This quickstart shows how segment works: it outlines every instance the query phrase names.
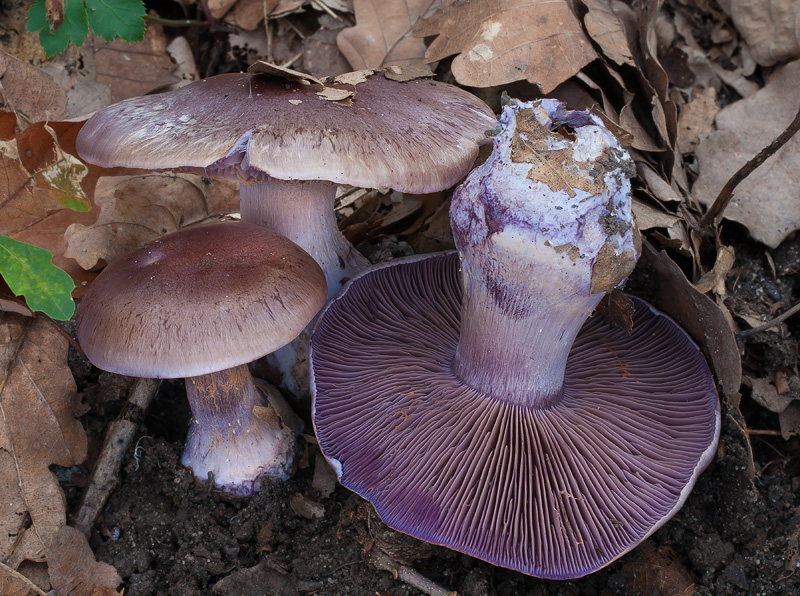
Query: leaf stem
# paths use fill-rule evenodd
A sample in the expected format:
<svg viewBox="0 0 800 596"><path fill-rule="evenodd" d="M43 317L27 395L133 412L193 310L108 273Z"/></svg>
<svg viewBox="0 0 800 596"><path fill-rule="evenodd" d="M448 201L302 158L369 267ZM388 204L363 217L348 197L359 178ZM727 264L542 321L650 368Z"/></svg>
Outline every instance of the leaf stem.
<svg viewBox="0 0 800 596"><path fill-rule="evenodd" d="M191 27L195 26L200 27L208 27L211 25L207 21L188 19L169 19L151 15L145 15L143 18L148 21L170 27Z"/></svg>

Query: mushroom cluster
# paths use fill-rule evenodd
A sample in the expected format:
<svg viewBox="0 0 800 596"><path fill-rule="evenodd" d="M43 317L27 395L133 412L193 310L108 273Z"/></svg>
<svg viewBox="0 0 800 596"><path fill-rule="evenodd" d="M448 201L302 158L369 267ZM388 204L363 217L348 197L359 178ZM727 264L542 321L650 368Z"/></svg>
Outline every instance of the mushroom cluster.
<svg viewBox="0 0 800 596"><path fill-rule="evenodd" d="M296 430L280 421L287 410L256 386L246 364L288 343L302 331L324 303L328 291L320 267L306 252L273 230L250 224L227 222L184 229L151 242L111 263L95 280L76 309L77 338L90 361L103 370L131 376L158 378L184 378L193 419L182 460L202 482L212 475L215 486L234 494L245 495L257 491L259 477L286 478L292 467Z"/></svg>
<svg viewBox="0 0 800 596"><path fill-rule="evenodd" d="M330 297L340 289L342 283L367 267L368 262L339 232L334 214L336 185L345 184L370 188L389 188L408 193L428 193L450 188L468 173L477 155L479 143L495 122L493 113L480 99L457 87L427 79L398 80L388 71L360 71L324 81L249 73L220 75L196 82L169 93L132 98L98 111L82 128L76 142L79 155L88 162L107 167L192 170L208 176L240 180L241 220L272 228L305 249L324 270ZM288 346L273 363L282 370L283 386L295 394L307 393L306 340L293 348Z"/></svg>
<svg viewBox="0 0 800 596"><path fill-rule="evenodd" d="M682 506L698 476L713 457L720 430L719 404L713 380L698 346L671 319L634 297L633 329L629 334L592 312L602 297L630 275L640 251L631 213L630 192L631 159L597 116L568 110L556 100L506 104L493 136L494 150L488 161L474 170L454 194L450 214L458 252L421 255L382 264L355 277L324 310L311 339L313 419L320 445L343 485L369 500L389 527L533 576L565 579L589 574L616 559L659 528Z"/></svg>

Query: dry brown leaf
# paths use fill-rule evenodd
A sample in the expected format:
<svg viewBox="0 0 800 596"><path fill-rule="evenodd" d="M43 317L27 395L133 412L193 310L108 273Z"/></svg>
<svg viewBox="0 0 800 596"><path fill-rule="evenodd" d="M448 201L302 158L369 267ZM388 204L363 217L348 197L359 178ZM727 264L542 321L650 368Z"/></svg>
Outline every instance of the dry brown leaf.
<svg viewBox="0 0 800 596"><path fill-rule="evenodd" d="M108 263L145 242L216 215L237 211L238 205L236 188L232 183L221 181L208 182L196 175L184 174L153 174L139 176L118 176L101 178L96 185L94 201L101 211L96 222L86 225L78 223L68 226L65 235L66 247L65 256L76 260L84 269L93 270L102 261Z"/></svg>
<svg viewBox="0 0 800 596"><path fill-rule="evenodd" d="M289 497L289 503L291 508L296 514L308 519L320 519L324 517L325 509L323 505L299 493L296 493Z"/></svg>
<svg viewBox="0 0 800 596"><path fill-rule="evenodd" d="M794 400L784 411L779 414L779 420L782 437L787 440L793 436L800 435L800 402ZM792 566L792 572L794 569Z"/></svg>
<svg viewBox="0 0 800 596"><path fill-rule="evenodd" d="M93 48L97 82L108 86L111 91L111 102L115 103L127 98L143 95L157 89L173 84L180 79L174 75L175 66L165 49L167 45L163 30L160 26L147 26L143 42L130 43L118 38L110 42L106 42L99 38L94 38Z"/></svg>
<svg viewBox="0 0 800 596"><path fill-rule="evenodd" d="M428 49L426 56L427 62L433 62L454 54L459 54L452 62L452 72L458 82L465 86L484 87L503 85L514 81L525 80L538 85L545 95L578 72L597 57L566 0L484 0L480 2L463 2L459 0L445 0L441 8L431 17L419 22L413 33L420 37L438 35Z"/></svg>
<svg viewBox="0 0 800 596"><path fill-rule="evenodd" d="M315 77L335 76L350 71L351 67L338 48L337 44L338 30L319 29L312 35L303 40L303 63L306 70Z"/></svg>
<svg viewBox="0 0 800 596"><path fill-rule="evenodd" d="M744 385L750 385L751 391L751 396L758 404L774 413L781 413L794 401L791 397L779 395L776 388L769 378L753 378L748 376L743 378Z"/></svg>
<svg viewBox="0 0 800 596"><path fill-rule="evenodd" d="M48 555L48 568L51 582L58 596L97 596L117 593L114 589L123 581L114 567L106 563L97 562L85 536L77 529L64 525L54 537Z"/></svg>
<svg viewBox="0 0 800 596"><path fill-rule="evenodd" d="M800 4L795 0L723 0L719 3L730 15L737 29L747 41L751 53L756 62L764 66L771 66L777 63L800 57Z"/></svg>
<svg viewBox="0 0 800 596"><path fill-rule="evenodd" d="M272 0L266 0L269 6L271 6L268 13L271 20L278 19L293 13L303 12L303 5L309 1L307 0L277 0L277 3Z"/></svg>
<svg viewBox="0 0 800 596"><path fill-rule="evenodd" d="M729 403L736 403L742 375L740 355L733 332L724 314L715 302L695 288L688 280L681 270L664 251L658 252L645 242L644 255L657 271L659 279L659 295L658 306L677 321L704 350L713 371Z"/></svg>
<svg viewBox="0 0 800 596"><path fill-rule="evenodd" d="M697 145L696 152L700 172L693 188L693 195L707 207L712 204L723 187L734 173L777 137L792 121L800 106L800 60L775 68L764 88L753 95L729 105L718 113L716 120L717 130ZM730 203L724 213L724 217L743 224L754 238L774 248L789 234L800 227L800 204L796 190L800 185L800 137L796 136L752 173L735 189Z"/></svg>
<svg viewBox="0 0 800 596"><path fill-rule="evenodd" d="M277 5L277 0L238 0L234 6L233 15L234 22L240 27L245 30L251 31L255 30L264 19Z"/></svg>
<svg viewBox="0 0 800 596"><path fill-rule="evenodd" d="M210 13L213 18L218 19L225 15L228 11L236 2L236 0L208 0L207 5Z"/></svg>
<svg viewBox="0 0 800 596"><path fill-rule="evenodd" d="M16 112L22 116L27 122L62 119L66 113L66 96L64 92L49 75L9 54L0 50L0 100L6 109Z"/></svg>
<svg viewBox="0 0 800 596"><path fill-rule="evenodd" d="M45 596L45 593L28 579L14 570L0 562L0 593L4 596Z"/></svg>
<svg viewBox="0 0 800 596"><path fill-rule="evenodd" d="M718 245L715 263L712 269L706 273L697 281L695 285L700 292L706 293L713 290L716 295L723 297L727 295L727 291L725 283L728 275L735 261L735 253L733 248L722 245Z"/></svg>
<svg viewBox="0 0 800 596"><path fill-rule="evenodd" d="M15 543L8 565L14 569L24 559L44 561L52 539L65 522L66 513L63 495L54 475L47 467L52 464L68 467L79 464L85 457L87 445L86 436L80 422L72 416L77 404L76 386L67 363L67 340L43 319L30 319L14 314L0 314L0 422L0 491L3 501L0 511L0 553L7 553ZM31 525L17 541L26 513L30 515Z"/></svg>
<svg viewBox="0 0 800 596"><path fill-rule="evenodd" d="M422 39L412 37L412 31L417 22L430 10L435 0L407 0L403 2L389 2L378 0L354 0L356 26L342 30L337 37L337 45L354 70L370 68L378 68L389 65L407 65L424 66L426 48Z"/></svg>
<svg viewBox="0 0 800 596"><path fill-rule="evenodd" d="M314 461L314 473L312 483L312 487L319 492L321 498L327 498L334 492L337 482L337 478L336 473L321 453L317 451Z"/></svg>
<svg viewBox="0 0 800 596"><path fill-rule="evenodd" d="M584 18L584 25L588 34L600 47L604 55L619 65L635 66L634 58L628 43L628 39L625 32L625 28L617 15L612 8L612 0L581 0L588 10Z"/></svg>
<svg viewBox="0 0 800 596"><path fill-rule="evenodd" d="M692 100L681 107L678 123L678 130L677 145L680 152L685 154L691 152L700 140L713 132L713 125L714 119L720 109L717 99L717 95L714 87L709 87L705 89L698 89Z"/></svg>
<svg viewBox="0 0 800 596"><path fill-rule="evenodd" d="M62 256L65 246L63 234L68 225L75 222L91 223L98 216L89 199L91 183L87 168L65 149L62 149L55 137L62 133L74 136L81 127L80 123L54 123L50 127L37 122L18 135L1 135L0 146L0 195L3 199L0 215L0 234L47 249L54 253L54 264L65 269L71 274L76 274L77 267Z"/></svg>
<svg viewBox="0 0 800 596"><path fill-rule="evenodd" d="M632 203L632 209L637 227L642 231L654 228L663 228L670 229L676 224L681 221L680 217L667 212L662 209L657 208L635 197Z"/></svg>

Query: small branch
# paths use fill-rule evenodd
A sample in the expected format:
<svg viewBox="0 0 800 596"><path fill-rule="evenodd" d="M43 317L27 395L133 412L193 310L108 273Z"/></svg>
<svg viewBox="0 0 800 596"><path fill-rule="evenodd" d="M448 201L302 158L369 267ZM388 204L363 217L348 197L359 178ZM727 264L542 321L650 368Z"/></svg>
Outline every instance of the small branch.
<svg viewBox="0 0 800 596"><path fill-rule="evenodd" d="M701 219L699 225L701 229L706 230L717 218L721 216L731 199L734 189L750 174L794 136L800 129L800 109L790 125L779 137L743 166L729 179L708 211Z"/></svg>
<svg viewBox="0 0 800 596"><path fill-rule="evenodd" d="M747 337L767 330L779 324L788 318L800 311L800 303L798 303L785 312L764 324L754 328L740 331L735 334L735 338L737 341Z"/></svg>
<svg viewBox="0 0 800 596"><path fill-rule="evenodd" d="M777 436L782 436L782 433L780 431L772 430L750 429L746 429L746 433L749 435Z"/></svg>
<svg viewBox="0 0 800 596"><path fill-rule="evenodd" d="M200 20L184 19L168 19L147 14L143 17L145 20L165 26L172 27L210 27L211 25L209 22Z"/></svg>
<svg viewBox="0 0 800 596"><path fill-rule="evenodd" d="M119 483L119 472L122 462L132 443L147 410L155 395L160 384L159 379L147 379L139 378L133 384L130 390L127 403L118 417L109 427L102 450L93 470L86 489L80 502L80 506L73 519L73 525L82 532L88 535L94 522L105 504L110 494Z"/></svg>
<svg viewBox="0 0 800 596"><path fill-rule="evenodd" d="M458 596L457 592L448 590L420 574L412 568L398 563L380 550L374 543L367 553L368 558L373 566L378 569L388 571L397 579L413 587L430 596Z"/></svg>

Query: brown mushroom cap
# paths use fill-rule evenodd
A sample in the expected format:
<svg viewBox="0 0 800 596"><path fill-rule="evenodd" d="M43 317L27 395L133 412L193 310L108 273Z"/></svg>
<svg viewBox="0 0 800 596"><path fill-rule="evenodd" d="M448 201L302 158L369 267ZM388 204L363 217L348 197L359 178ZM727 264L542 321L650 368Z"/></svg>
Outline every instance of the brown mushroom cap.
<svg viewBox="0 0 800 596"><path fill-rule="evenodd" d="M80 157L100 166L157 169L227 167L235 164L282 180L323 180L363 187L393 188L402 192L421 193L447 189L465 175L473 163L485 131L495 126L495 116L481 100L454 86L425 79L398 82L386 78L382 72L376 72L358 84L327 83L324 88L354 92L347 105L319 97L322 85L296 82L261 74L226 74L199 81L169 93L128 99L98 112L83 127L76 142Z"/></svg>
<svg viewBox="0 0 800 596"><path fill-rule="evenodd" d="M252 361L286 344L298 335L323 305L326 298L326 284L321 269L305 251L278 233L256 225L241 223L218 223L182 230L156 240L116 260L95 280L78 307L76 315L78 339L88 358L99 368L124 375L160 378L190 377L226 369Z"/></svg>

